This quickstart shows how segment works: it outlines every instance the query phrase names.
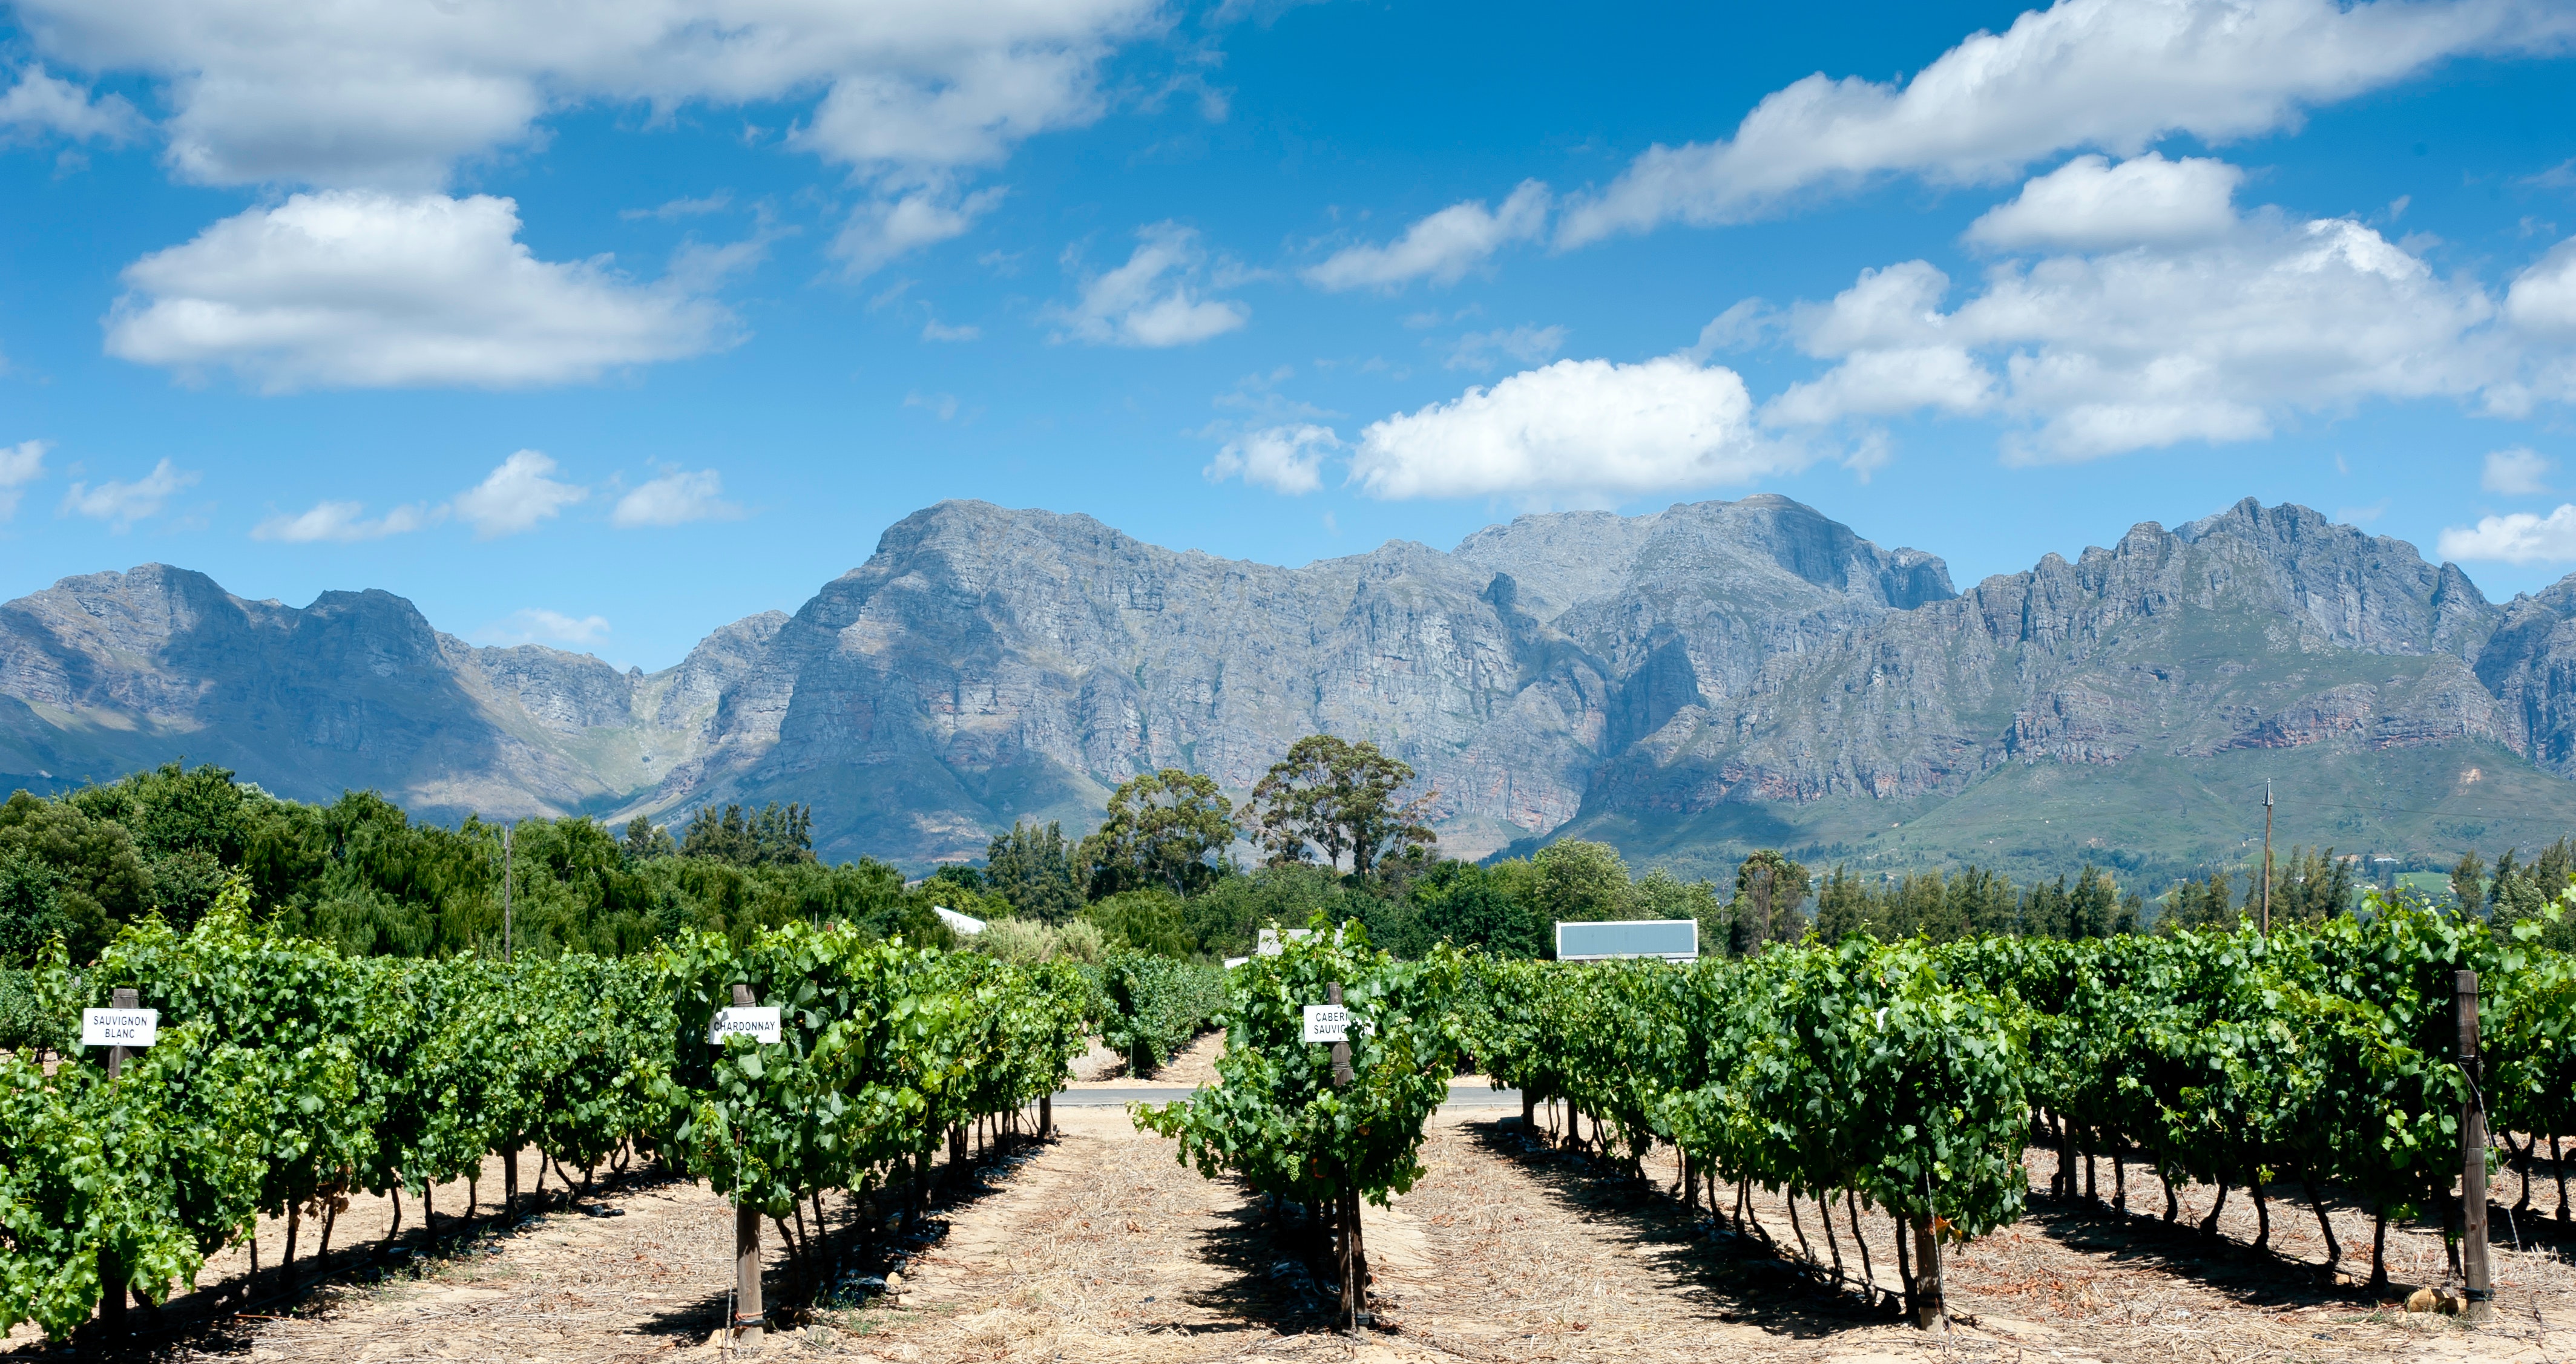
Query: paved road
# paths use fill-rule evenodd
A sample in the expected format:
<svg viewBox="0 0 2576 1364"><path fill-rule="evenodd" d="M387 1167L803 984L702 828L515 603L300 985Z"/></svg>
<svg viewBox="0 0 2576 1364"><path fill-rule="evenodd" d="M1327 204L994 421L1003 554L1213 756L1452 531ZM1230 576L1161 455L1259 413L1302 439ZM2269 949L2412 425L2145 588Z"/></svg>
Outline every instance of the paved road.
<svg viewBox="0 0 2576 1364"><path fill-rule="evenodd" d="M1131 1102L1163 1103L1185 1098L1192 1091L1173 1086L1122 1086L1063 1090L1053 1096L1054 1105L1066 1107L1122 1107ZM1519 1108L1522 1097L1517 1089L1495 1090L1481 1083L1453 1084L1442 1107L1457 1108Z"/></svg>

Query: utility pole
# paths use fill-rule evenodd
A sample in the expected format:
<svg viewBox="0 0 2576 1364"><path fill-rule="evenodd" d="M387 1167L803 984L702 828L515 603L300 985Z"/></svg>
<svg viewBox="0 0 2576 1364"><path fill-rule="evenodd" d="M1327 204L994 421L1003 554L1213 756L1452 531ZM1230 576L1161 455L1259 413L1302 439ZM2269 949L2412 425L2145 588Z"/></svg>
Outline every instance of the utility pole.
<svg viewBox="0 0 2576 1364"><path fill-rule="evenodd" d="M2271 918L2270 905L2273 876L2272 832L2274 805L2271 780L2267 779L2264 805L2266 822L2265 830L2259 928L2261 935L2268 938Z"/></svg>
<svg viewBox="0 0 2576 1364"><path fill-rule="evenodd" d="M512 835L515 824L504 824L504 877L503 892L505 927L505 963L514 963L512 896Z"/></svg>

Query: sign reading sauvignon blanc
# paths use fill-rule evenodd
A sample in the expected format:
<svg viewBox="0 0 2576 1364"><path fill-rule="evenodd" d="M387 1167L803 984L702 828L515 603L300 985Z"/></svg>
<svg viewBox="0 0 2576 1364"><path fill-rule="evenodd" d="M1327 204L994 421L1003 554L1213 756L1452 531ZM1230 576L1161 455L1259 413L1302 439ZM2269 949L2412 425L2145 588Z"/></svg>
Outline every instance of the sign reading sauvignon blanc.
<svg viewBox="0 0 2576 1364"><path fill-rule="evenodd" d="M95 1008L83 1010L83 1046L150 1047L156 1042L158 1011L151 1009L129 1008Z"/></svg>

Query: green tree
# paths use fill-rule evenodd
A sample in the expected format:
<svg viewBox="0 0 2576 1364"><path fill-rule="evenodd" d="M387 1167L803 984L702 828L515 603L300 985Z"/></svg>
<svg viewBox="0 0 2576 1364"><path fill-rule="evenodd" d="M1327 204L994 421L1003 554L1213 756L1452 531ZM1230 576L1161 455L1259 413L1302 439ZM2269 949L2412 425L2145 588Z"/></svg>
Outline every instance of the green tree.
<svg viewBox="0 0 2576 1364"><path fill-rule="evenodd" d="M1815 929L1826 942L1838 942L1856 933L1878 938L1888 936L1886 923L1878 905L1866 886L1845 867L1838 864L1818 889Z"/></svg>
<svg viewBox="0 0 2576 1364"><path fill-rule="evenodd" d="M63 918L73 960L87 961L106 945L118 925L138 919L151 905L149 878L125 828L113 820L92 817L71 803L41 800L21 790L0 807L0 857L15 852L42 862L54 872L57 910Z"/></svg>
<svg viewBox="0 0 2576 1364"><path fill-rule="evenodd" d="M189 770L179 761L133 774L116 782L75 791L62 802L95 819L113 821L125 827L142 858L150 860L185 852L201 853L228 868L240 865L266 806L276 803L256 788L237 783L231 771L208 763Z"/></svg>
<svg viewBox="0 0 2576 1364"><path fill-rule="evenodd" d="M1725 940L1725 908L1713 884L1705 879L1686 883L1666 868L1655 868L1631 884L1622 916L1634 919L1665 920L1692 920L1696 925L1701 951L1714 953Z"/></svg>
<svg viewBox="0 0 2576 1364"><path fill-rule="evenodd" d="M641 862L677 855L677 845L667 828L654 825L647 817L639 815L629 822L624 831L620 847L629 862Z"/></svg>
<svg viewBox="0 0 2576 1364"><path fill-rule="evenodd" d="M1232 867L1223 859L1236 834L1232 805L1212 778L1171 767L1127 779L1109 797L1102 826L1082 842L1078 858L1089 870L1089 893L1095 899L1149 887L1161 888L1178 898L1200 893Z"/></svg>
<svg viewBox="0 0 2576 1364"><path fill-rule="evenodd" d="M1183 913L1199 949L1215 956L1241 956L1254 952L1259 931L1265 927L1300 928L1319 915L1332 924L1369 917L1355 908L1358 897L1334 871L1309 863L1256 868L1247 874L1225 877L1186 903Z"/></svg>
<svg viewBox="0 0 2576 1364"><path fill-rule="evenodd" d="M2163 909L2156 917L2155 931L2168 935L2183 930L2224 930L2233 928L2236 920L2231 883L2228 873L2213 869L2205 880L2181 882L2168 896Z"/></svg>
<svg viewBox="0 0 2576 1364"><path fill-rule="evenodd" d="M153 911L183 931L209 911L227 886L233 873L210 849L192 846L155 856L147 863Z"/></svg>
<svg viewBox="0 0 2576 1364"><path fill-rule="evenodd" d="M2074 890L2068 898L2064 936L2069 939L2101 938L2111 936L2112 922L2119 903L2116 887L2108 874L2088 862L2081 869Z"/></svg>
<svg viewBox="0 0 2576 1364"><path fill-rule="evenodd" d="M1804 921L1798 910L1810 891L1811 879L1807 869L1776 850L1759 848L1738 865L1729 947L1735 955L1752 955L1771 943L1796 941L1804 932Z"/></svg>
<svg viewBox="0 0 2576 1364"><path fill-rule="evenodd" d="M1271 865L1302 862L1317 854L1325 866L1342 869L1365 881L1403 880L1436 854L1436 836L1426 821L1433 792L1402 802L1398 797L1417 775L1409 765L1380 751L1371 741L1352 743L1327 735L1311 735L1297 741L1252 789L1249 814Z"/></svg>
<svg viewBox="0 0 2576 1364"><path fill-rule="evenodd" d="M1543 922L1595 922L1629 917L1630 872L1621 854L1609 843L1565 839L1542 848L1529 859L1530 875L1526 896Z"/></svg>
<svg viewBox="0 0 2576 1364"><path fill-rule="evenodd" d="M720 817L710 808L700 810L690 819L680 844L680 855L726 862L738 866L784 866L815 862L811 844L811 807L792 803L784 806L774 802L755 814L747 814L744 806L729 803Z"/></svg>
<svg viewBox="0 0 2576 1364"><path fill-rule="evenodd" d="M1549 951L1549 924L1540 913L1514 895L1505 880L1472 863L1444 859L1413 880L1408 889L1419 933L1431 942L1448 941L1462 947L1479 948L1500 958L1515 959L1543 957Z"/></svg>
<svg viewBox="0 0 2576 1364"><path fill-rule="evenodd" d="M2568 888L2572 877L2576 877L2576 840L2562 838L2548 846L2530 866L2529 876L2542 898L2553 900Z"/></svg>
<svg viewBox="0 0 2576 1364"><path fill-rule="evenodd" d="M1059 822L1051 821L1043 826L1017 821L1009 832L994 837L987 849L985 880L988 888L1010 902L1017 913L1052 924L1065 922L1079 912L1084 902L1083 884L1076 868L1077 847L1064 836Z"/></svg>
<svg viewBox="0 0 2576 1364"><path fill-rule="evenodd" d="M2484 865L2478 853L2473 849L2463 854L2450 875L2450 885L2455 912L2463 917L2472 917L2485 902Z"/></svg>
<svg viewBox="0 0 2576 1364"><path fill-rule="evenodd" d="M1186 957L1198 954L1199 945L1190 932L1182 900L1176 895L1158 885L1123 891L1094 902L1083 911L1083 921L1095 925L1110 948L1170 957Z"/></svg>
<svg viewBox="0 0 2576 1364"><path fill-rule="evenodd" d="M2053 884L2034 881L2022 897L2017 932L2019 936L2063 939L2067 934L2069 893L2065 878L2062 874Z"/></svg>
<svg viewBox="0 0 2576 1364"><path fill-rule="evenodd" d="M2349 911L2354 901L2355 859L2337 856L2333 847L2318 850L2293 849L2290 857L2276 865L2273 902L2274 923L2312 925ZM2499 882L2505 880L2503 864L2499 864Z"/></svg>
<svg viewBox="0 0 2576 1364"><path fill-rule="evenodd" d="M2017 918L2017 892L2009 878L2001 873L1970 866L1951 882L1949 896L1956 908L1954 915L1963 936L1999 936L2011 932Z"/></svg>
<svg viewBox="0 0 2576 1364"><path fill-rule="evenodd" d="M22 847L0 850L0 964L20 965L36 961L55 935L71 936L71 926L61 912L57 890L60 877L46 862Z"/></svg>

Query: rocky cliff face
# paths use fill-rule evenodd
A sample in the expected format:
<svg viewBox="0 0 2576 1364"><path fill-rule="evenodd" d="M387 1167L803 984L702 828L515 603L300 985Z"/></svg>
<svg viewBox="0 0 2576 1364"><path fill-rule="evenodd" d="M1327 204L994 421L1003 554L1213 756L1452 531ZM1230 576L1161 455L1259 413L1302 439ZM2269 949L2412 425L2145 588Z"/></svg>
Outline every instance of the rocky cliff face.
<svg viewBox="0 0 2576 1364"><path fill-rule="evenodd" d="M1961 597L1879 617L1770 664L1742 696L1686 709L1611 766L1600 789L1605 803L1685 813L1728 801L1810 801L1841 796L1912 798L1956 792L2007 762L2114 764L2142 754L2200 758L2228 750L2338 743L2376 749L2489 740L2530 751L2472 665L2501 616L2454 567L2426 565L2409 545L2338 525L2295 505L2266 509L2251 501L2173 532L2142 522L2111 548L2089 548L2074 564L2052 554L2027 573L1989 578Z"/></svg>
<svg viewBox="0 0 2576 1364"><path fill-rule="evenodd" d="M482 650L435 631L407 600L379 591L326 593L304 609L231 596L203 574L148 564L128 572L84 575L0 607L0 692L13 704L0 711L0 768L17 783L54 787L176 757L221 763L284 795L327 800L350 788L382 790L425 814L520 816L622 804L635 791L638 750L696 751L713 698L741 667L763 618L729 627L679 668L653 677L620 673L596 658L533 646Z"/></svg>
<svg viewBox="0 0 2576 1364"><path fill-rule="evenodd" d="M202 575L156 566L73 579L0 608L0 768L104 773L185 751L299 796L367 785L431 810L675 812L728 799L812 801L824 849L922 862L978 853L991 831L1023 816L1087 823L1110 785L1141 770L1180 765L1244 789L1298 736L1318 730L1379 741L1423 773L1450 849L1475 854L1568 826L1644 838L1730 809L1927 808L2017 771L2093 771L2284 750L2359 755L2474 747L2576 775L2576 580L2499 609L2454 568L2298 507L2245 503L2171 531L2141 523L2115 544L1955 591L1938 557L1879 545L1787 498L1759 496L1626 518L1595 512L1526 517L1476 533L1448 553L1405 541L1295 570L1159 549L1086 517L944 502L892 526L869 561L827 585L793 617L771 612L717 630L676 667L648 676L549 648L475 649L435 632L399 597L334 592L301 609L231 597Z"/></svg>
<svg viewBox="0 0 2576 1364"><path fill-rule="evenodd" d="M1884 551L1786 498L1760 497L1627 519L1598 514L1533 517L1481 533L1449 555L1409 542L1293 570L1158 549L1087 518L947 502L896 525L867 564L832 583L780 632L744 693L762 700L725 711L707 761L658 790L654 801L784 797L850 785L846 845L972 856L995 824L1026 816L1084 821L1117 779L1159 766L1184 766L1247 788L1296 737L1319 730L1372 739L1411 762L1439 794L1436 810L1452 845L1480 852L1558 826L1580 809L1598 764L1709 694L1741 689L1770 657L1887 613L1952 595L1940 561L1913 551Z"/></svg>

